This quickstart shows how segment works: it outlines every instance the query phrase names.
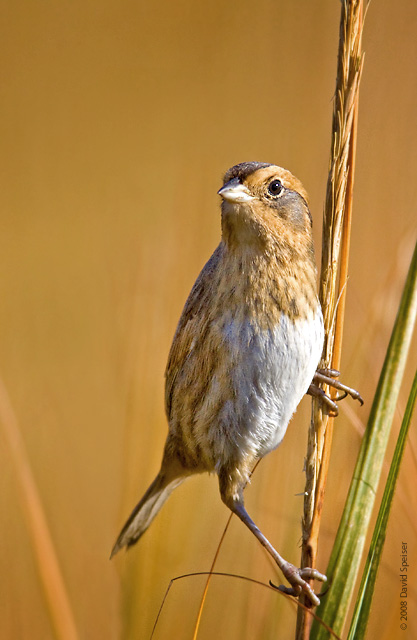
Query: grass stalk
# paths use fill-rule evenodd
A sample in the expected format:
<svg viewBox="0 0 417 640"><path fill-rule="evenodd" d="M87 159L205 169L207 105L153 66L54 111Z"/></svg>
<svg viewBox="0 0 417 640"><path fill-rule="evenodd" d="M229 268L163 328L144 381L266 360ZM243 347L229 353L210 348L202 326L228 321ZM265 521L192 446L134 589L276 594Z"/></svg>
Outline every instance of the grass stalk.
<svg viewBox="0 0 417 640"><path fill-rule="evenodd" d="M47 522L42 503L32 471L20 431L18 421L5 386L0 379L0 420L10 456L15 468L21 491L22 503L38 571L55 637L59 640L77 640L79 636L77 630L74 617L54 546Z"/></svg>
<svg viewBox="0 0 417 640"><path fill-rule="evenodd" d="M348 0L342 2L335 98L334 102L330 164L323 220L322 241L322 255L319 292L323 312L325 340L320 367L339 369L340 365L349 258L357 129L359 86L363 62L362 48L363 14L363 0ZM301 566L316 566L318 539L326 482L328 472L334 420L325 412L317 401L313 400L311 421L308 438L306 465L306 481L303 522ZM298 612L296 640L308 639L312 619L301 607Z"/></svg>

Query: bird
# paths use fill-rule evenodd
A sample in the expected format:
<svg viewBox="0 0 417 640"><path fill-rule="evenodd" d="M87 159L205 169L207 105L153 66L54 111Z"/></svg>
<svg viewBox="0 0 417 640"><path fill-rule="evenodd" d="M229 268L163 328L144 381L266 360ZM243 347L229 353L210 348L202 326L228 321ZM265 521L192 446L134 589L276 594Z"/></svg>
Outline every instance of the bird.
<svg viewBox="0 0 417 640"><path fill-rule="evenodd" d="M190 476L206 472L217 474L221 500L252 532L272 557L291 587L280 585L280 589L293 596L305 594L312 605L319 605L319 599L308 581L315 580L326 582L326 576L313 568L298 568L280 555L250 517L245 508L243 492L255 463L280 445L298 404L306 393L320 396L333 412L337 413L337 405L317 385L324 380L344 392L340 399L348 394L361 400L358 393L334 379L339 372L318 369L323 346L324 333L322 312L318 297L312 226L307 194L301 182L288 171L274 164L259 162L243 162L228 169L218 193L221 198L221 241L199 275L187 299L172 342L165 374L165 406L169 428L159 473L131 514L112 548L111 558L123 547L130 547L139 540L174 489Z"/></svg>

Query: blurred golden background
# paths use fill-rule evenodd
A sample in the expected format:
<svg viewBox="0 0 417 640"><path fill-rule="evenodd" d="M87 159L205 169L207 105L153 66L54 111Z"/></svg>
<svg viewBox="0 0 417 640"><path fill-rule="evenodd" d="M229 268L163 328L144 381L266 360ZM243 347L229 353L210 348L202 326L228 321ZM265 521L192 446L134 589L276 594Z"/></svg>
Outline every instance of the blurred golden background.
<svg viewBox="0 0 417 640"><path fill-rule="evenodd" d="M1 94L0 373L11 397L53 538L80 639L148 638L170 579L185 573L208 570L228 516L218 494L215 477L194 478L175 493L138 546L109 563L110 549L124 520L157 472L167 429L163 409L163 371L176 323L191 285L218 242L220 230L218 189L225 169L242 160L271 161L289 169L301 179L309 193L319 257L322 209L327 175L340 8L336 0L285 2L138 2L102 0L41 3L1 3ZM349 400L337 422L322 530L319 569L325 569L358 448L360 424L366 422L416 235L417 159L417 5L410 0L397 5L383 0L370 5L365 26L365 65L361 91L351 259L343 360L343 380L359 389L367 402L362 410ZM43 640L55 637L38 573L15 466L0 430L0 638ZM303 402L281 447L262 462L246 495L248 511L284 557L298 564L305 452L310 401ZM410 559L417 556L416 431L413 423L378 580L369 638L417 637L416 566L410 568L409 625L407 636L399 628L399 570L401 542L407 540ZM216 577L211 584L198 639L293 638L296 610L283 597L242 581ZM233 520L216 569L280 582L258 543L242 524ZM173 584L154 637L190 639L205 579L194 577ZM396 418L398 428L417 359L415 339Z"/></svg>

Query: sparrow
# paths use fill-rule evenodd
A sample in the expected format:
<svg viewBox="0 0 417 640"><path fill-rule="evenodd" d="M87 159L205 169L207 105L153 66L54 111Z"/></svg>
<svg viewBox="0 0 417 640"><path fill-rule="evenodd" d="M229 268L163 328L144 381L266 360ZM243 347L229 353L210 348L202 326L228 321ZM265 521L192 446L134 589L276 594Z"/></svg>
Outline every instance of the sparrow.
<svg viewBox="0 0 417 640"><path fill-rule="evenodd" d="M333 379L338 372L317 370L322 351L324 335L322 313L318 298L311 216L306 192L300 181L288 171L273 164L246 161L229 169L218 193L221 197L221 241L196 280L181 315L169 354L166 370L165 403L169 429L159 473L129 517L114 545L111 557L123 547L129 547L139 540L173 490L191 475L211 471L218 475L221 498L227 507L243 521L270 554L291 586L279 588L295 597L304 592L314 606L320 603L308 580L326 581L326 576L311 568L298 569L279 554L250 517L245 508L243 492L255 463L281 443L289 423L302 397L307 393L320 396L333 412L337 412L337 405L317 386L322 380L342 390L339 400L348 393L361 400L360 395Z"/></svg>

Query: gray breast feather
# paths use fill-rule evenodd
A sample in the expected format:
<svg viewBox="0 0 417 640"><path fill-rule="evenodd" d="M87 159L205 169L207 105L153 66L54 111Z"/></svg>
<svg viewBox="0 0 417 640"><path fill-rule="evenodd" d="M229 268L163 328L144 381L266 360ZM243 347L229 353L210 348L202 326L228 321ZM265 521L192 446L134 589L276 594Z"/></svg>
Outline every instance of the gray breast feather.
<svg viewBox="0 0 417 640"><path fill-rule="evenodd" d="M254 331L251 322L235 324L231 321L224 329L224 346L229 352L232 361L230 382L233 388L232 399L225 403L218 417L218 428L228 430L231 440L238 446L249 450L259 457L278 446L284 436L289 422L301 399L308 389L318 364L323 344L323 328L321 310L319 309L307 319L294 322L282 313L278 326L274 330Z"/></svg>

